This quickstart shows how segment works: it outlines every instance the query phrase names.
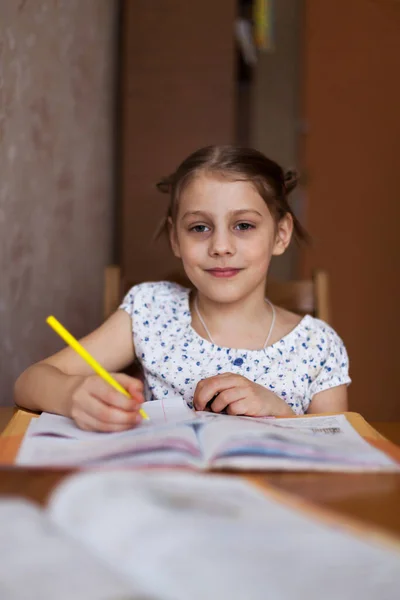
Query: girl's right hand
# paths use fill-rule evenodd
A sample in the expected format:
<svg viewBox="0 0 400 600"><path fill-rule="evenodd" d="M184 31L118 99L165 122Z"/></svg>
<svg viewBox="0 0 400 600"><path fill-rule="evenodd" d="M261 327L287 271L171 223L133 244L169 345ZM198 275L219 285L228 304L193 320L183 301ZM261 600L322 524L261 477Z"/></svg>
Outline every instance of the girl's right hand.
<svg viewBox="0 0 400 600"><path fill-rule="evenodd" d="M134 427L142 420L139 411L144 400L143 391L143 385L141 381L127 375L119 373L111 375L127 390L131 397L125 396L113 388L97 375L93 375L85 377L79 377L77 384L72 393L69 409L69 415L81 429L89 431L110 432L117 432L126 430Z"/></svg>

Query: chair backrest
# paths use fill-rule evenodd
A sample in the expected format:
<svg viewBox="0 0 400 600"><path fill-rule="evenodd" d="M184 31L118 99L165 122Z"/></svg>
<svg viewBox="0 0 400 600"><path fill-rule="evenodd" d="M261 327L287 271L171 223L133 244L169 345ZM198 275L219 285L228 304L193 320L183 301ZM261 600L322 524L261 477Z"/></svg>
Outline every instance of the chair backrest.
<svg viewBox="0 0 400 600"><path fill-rule="evenodd" d="M310 314L329 323L331 318L330 311L328 274L322 270L316 270L312 279L286 282L276 281L267 282L266 296L276 305L301 315ZM116 265L109 265L105 271L104 302L104 318L108 318L117 308L123 296L136 282L126 281L121 274L121 269ZM163 279L178 283L186 287L191 287L191 283L184 273L178 271L169 274Z"/></svg>
<svg viewBox="0 0 400 600"><path fill-rule="evenodd" d="M268 282L266 292L267 297L276 305L301 315L310 314L329 323L331 318L329 296L329 285L328 276L326 272L322 270L316 270L311 280L303 280L283 282L277 281Z"/></svg>

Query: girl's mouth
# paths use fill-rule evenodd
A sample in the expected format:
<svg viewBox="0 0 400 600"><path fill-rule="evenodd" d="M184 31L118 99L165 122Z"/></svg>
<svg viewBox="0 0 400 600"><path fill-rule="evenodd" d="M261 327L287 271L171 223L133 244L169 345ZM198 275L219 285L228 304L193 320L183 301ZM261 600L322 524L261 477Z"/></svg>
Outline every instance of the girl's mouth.
<svg viewBox="0 0 400 600"><path fill-rule="evenodd" d="M233 277L238 274L241 269L227 268L215 268L213 269L208 269L207 272L208 273L214 277L221 278L228 278Z"/></svg>

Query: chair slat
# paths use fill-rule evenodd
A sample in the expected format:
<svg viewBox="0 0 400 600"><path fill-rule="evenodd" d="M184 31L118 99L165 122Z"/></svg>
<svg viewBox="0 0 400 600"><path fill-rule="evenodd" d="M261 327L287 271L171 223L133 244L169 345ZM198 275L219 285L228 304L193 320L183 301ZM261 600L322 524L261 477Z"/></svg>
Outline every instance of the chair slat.
<svg viewBox="0 0 400 600"><path fill-rule="evenodd" d="M314 293L314 285L312 280L308 281L280 282L270 282L267 286L267 297L276 305L299 314L314 314L315 310Z"/></svg>
<svg viewBox="0 0 400 600"><path fill-rule="evenodd" d="M304 280L284 282L278 281L272 281L267 284L266 295L274 304L283 308L301 315L310 314L330 323L329 281L327 273L322 270L316 271L312 280ZM134 285L139 283L128 280L121 276L121 269L116 265L112 265L106 268L105 277L104 304L104 317L108 318L117 308L123 295ZM191 283L183 272L177 271L168 274L164 280L176 282L186 287L192 287Z"/></svg>

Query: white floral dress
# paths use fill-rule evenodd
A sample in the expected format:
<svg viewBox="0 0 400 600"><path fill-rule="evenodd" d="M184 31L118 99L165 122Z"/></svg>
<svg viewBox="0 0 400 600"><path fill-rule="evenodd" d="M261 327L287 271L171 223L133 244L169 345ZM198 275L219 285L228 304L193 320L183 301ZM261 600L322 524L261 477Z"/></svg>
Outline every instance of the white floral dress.
<svg viewBox="0 0 400 600"><path fill-rule="evenodd" d="M146 400L162 399L179 395L192 407L193 395L198 381L220 373L229 372L239 374L271 390L286 402L296 414L303 414L307 409L314 394L344 384L349 384L351 380L348 374L348 356L343 342L333 329L322 321L308 315L288 334L280 340L262 350L233 349L219 346L204 339L192 328L189 301L190 290L170 282L150 282L134 286L125 297L120 307L131 315L133 338L136 355L144 370Z"/></svg>

